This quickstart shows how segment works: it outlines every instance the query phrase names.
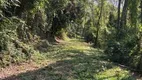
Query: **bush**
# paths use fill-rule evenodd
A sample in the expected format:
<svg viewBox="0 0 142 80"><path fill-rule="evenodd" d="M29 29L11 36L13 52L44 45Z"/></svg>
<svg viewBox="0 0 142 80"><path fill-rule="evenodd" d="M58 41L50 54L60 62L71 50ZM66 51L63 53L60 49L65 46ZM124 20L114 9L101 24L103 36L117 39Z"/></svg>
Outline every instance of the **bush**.
<svg viewBox="0 0 142 80"><path fill-rule="evenodd" d="M30 59L31 50L30 47L25 46L27 45L22 45L25 43L20 42L18 38L17 37L17 31L16 33L17 28L20 24L20 23L19 20L13 17L9 18L10 19L6 18L2 21L0 23L0 66L4 66L3 67L10 65L11 63L15 63L17 64L24 61L28 59ZM17 24L18 22L19 24Z"/></svg>
<svg viewBox="0 0 142 80"><path fill-rule="evenodd" d="M134 41L129 41L131 42L127 41L126 42L124 41L119 42L117 41L109 41L107 44L107 48L105 49L105 53L109 55L110 59L114 61L115 62L121 63L124 64L122 63L128 64L131 57L131 52L135 46L134 43L135 45Z"/></svg>

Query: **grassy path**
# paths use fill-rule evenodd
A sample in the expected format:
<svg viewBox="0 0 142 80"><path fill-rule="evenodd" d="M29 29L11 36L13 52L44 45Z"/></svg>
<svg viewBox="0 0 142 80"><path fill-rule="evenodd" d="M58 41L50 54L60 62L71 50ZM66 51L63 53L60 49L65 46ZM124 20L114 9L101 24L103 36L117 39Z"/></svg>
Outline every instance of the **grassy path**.
<svg viewBox="0 0 142 80"><path fill-rule="evenodd" d="M49 48L48 52L41 52L43 53L38 52L32 56L33 58L32 62L28 63L22 64L18 66L11 67L1 70L0 75L0 80L136 80L131 74L130 72L124 69L123 69L109 61L107 57L103 52L102 50L95 49L89 46L87 43L76 40L71 40L71 41L59 43L58 45L53 45L53 46ZM3 74L3 78L2 76Z"/></svg>

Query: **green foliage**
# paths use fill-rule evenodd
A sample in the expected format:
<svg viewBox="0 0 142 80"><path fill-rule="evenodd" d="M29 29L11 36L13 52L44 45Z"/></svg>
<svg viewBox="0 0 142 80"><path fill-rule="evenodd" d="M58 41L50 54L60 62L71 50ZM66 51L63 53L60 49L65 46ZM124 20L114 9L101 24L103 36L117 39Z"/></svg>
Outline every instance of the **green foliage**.
<svg viewBox="0 0 142 80"><path fill-rule="evenodd" d="M125 13L125 14L123 12L120 14L122 14L120 22L123 23L124 19L124 15L126 16L126 24L122 25L118 27L117 25L118 25L116 21L114 14L115 16L115 14L111 12L110 16L109 17L109 21L107 26L109 33L107 38L107 42L105 52L106 53L110 56L110 59L116 62L124 64L134 68L137 68L138 64L139 66L139 62L141 59L141 45L140 47L141 43L141 34L140 30L141 30L139 26L140 25L140 21L138 17L140 13L139 10L138 5L139 7L139 2L140 2L139 0L135 1L136 0L131 0L129 1L128 2L127 7L125 6L123 6L123 10L124 9L128 8L129 14Z"/></svg>
<svg viewBox="0 0 142 80"><path fill-rule="evenodd" d="M127 61L128 63L131 56L130 57L131 52L130 54L131 50L135 47L135 42L133 39L132 41L125 43L127 42L119 42L113 41L109 41L107 45L109 46L107 47L105 52L109 55L112 60L116 62L123 63L124 64L125 63L126 64L127 62L127 66L128 65Z"/></svg>
<svg viewBox="0 0 142 80"><path fill-rule="evenodd" d="M130 9L130 15L131 19L130 17L131 23L131 25L135 27L139 26L138 25L138 9L139 1L141 0L134 1L136 0L130 0L129 4L130 3L129 7Z"/></svg>
<svg viewBox="0 0 142 80"><path fill-rule="evenodd" d="M2 50L7 50L7 47L9 46L7 46L11 39L16 38L16 32L15 34L17 26L15 25L18 24L14 21L18 21L13 18L9 19L5 18L7 19L5 19L1 22L0 23L0 36L1 40L0 41L0 46L4 49Z"/></svg>
<svg viewBox="0 0 142 80"><path fill-rule="evenodd" d="M105 49L105 53L109 54L110 59L116 62L122 63L136 67L139 62L141 58L141 35L142 29L139 17L141 13L139 6L140 0L129 0L128 6L122 6L124 10L121 10L120 15L120 26L117 22L117 10L118 8L108 0L52 0L0 0L0 60L2 61L1 65L8 65L12 63L19 63L31 58L34 60L33 57L35 58L35 61L45 59L44 55L41 54L40 51L34 51L33 47L36 45L41 46L37 44L40 40L44 39L52 41L54 37L58 37L64 40L69 40L66 35L68 35L72 38L76 37L77 38L84 38L87 42L91 42L95 45L100 48ZM95 77L90 73L92 72L86 73L78 71L79 78L83 79L87 79L89 77ZM80 54L84 50L80 50L80 52L72 50ZM123 11L128 11L125 15ZM46 50L44 51L49 51L46 45ZM90 58L93 62L92 57L87 57ZM80 64L77 68L81 67ZM78 43L73 45L80 44ZM122 24L126 22L126 24ZM74 46L70 48L74 48ZM81 48L83 47L77 46ZM87 66L83 64L81 65ZM88 56L86 55L83 57Z"/></svg>

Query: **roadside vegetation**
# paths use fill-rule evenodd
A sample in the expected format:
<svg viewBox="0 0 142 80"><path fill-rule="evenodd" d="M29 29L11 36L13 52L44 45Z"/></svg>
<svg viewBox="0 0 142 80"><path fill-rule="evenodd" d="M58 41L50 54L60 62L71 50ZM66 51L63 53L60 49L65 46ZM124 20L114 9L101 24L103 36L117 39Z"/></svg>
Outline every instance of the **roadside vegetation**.
<svg viewBox="0 0 142 80"><path fill-rule="evenodd" d="M38 80L61 80L79 80L106 80L104 79L113 80L136 80L136 78L141 77L142 71L142 0L0 0L0 78L5 79L15 80L16 78L26 80L33 80L31 79Z"/></svg>

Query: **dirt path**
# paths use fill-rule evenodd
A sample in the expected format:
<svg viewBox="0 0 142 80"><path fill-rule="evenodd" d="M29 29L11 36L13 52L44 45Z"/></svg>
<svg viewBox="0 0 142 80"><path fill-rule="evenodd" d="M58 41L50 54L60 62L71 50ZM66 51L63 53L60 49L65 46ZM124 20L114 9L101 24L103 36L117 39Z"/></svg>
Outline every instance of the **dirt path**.
<svg viewBox="0 0 142 80"><path fill-rule="evenodd" d="M29 71L32 71L37 70L41 68L49 65L55 63L55 61L47 61L40 64L40 65L33 62L21 63L23 64L17 65L12 65L8 67L0 69L0 80L4 79L11 76L17 76L18 74L25 73ZM13 78L12 80L14 80Z"/></svg>
<svg viewBox="0 0 142 80"><path fill-rule="evenodd" d="M46 57L46 60L41 60L41 62L40 64L33 61L29 62L30 63L25 63L18 65L12 65L6 68L0 70L0 80L117 80L118 78L121 80L121 79L126 80L137 80L128 70L124 69L123 69L117 65L116 65L109 61L108 60L107 56L104 54L102 50L96 49L91 47L91 46L84 42L76 40L72 40L72 41L67 42L56 45L54 45L54 47L46 53L42 53L41 52L42 56ZM39 55L35 55L38 56L39 58Z"/></svg>

